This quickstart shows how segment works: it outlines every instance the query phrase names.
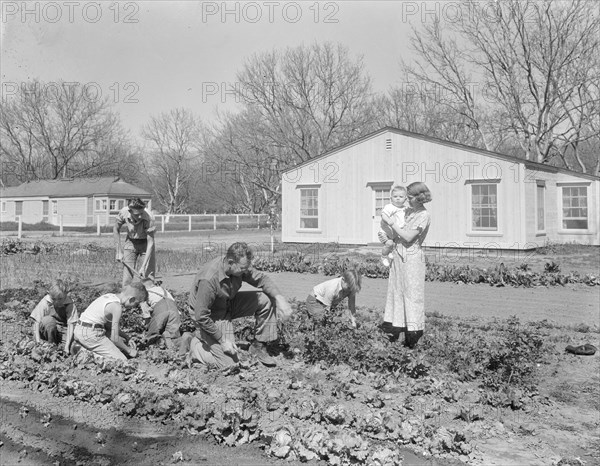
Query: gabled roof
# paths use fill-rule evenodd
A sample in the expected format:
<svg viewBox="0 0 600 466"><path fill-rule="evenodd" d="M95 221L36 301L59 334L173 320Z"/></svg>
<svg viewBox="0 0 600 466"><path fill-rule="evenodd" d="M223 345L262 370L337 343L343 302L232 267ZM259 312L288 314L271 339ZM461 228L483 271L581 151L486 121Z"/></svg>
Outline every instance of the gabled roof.
<svg viewBox="0 0 600 466"><path fill-rule="evenodd" d="M0 190L0 197L5 198L38 197L80 197L101 196L141 197L146 198L151 197L151 193L128 183L117 177L103 177L99 178L87 178L44 180L29 181L15 187L11 187Z"/></svg>
<svg viewBox="0 0 600 466"><path fill-rule="evenodd" d="M557 173L563 173L588 179L595 180L600 180L600 177L571 170L531 161L516 157L470 146L404 130L397 128L388 126L338 147L302 163L296 165L284 171L283 174L299 168L313 163L317 160L324 158L353 146L361 143L387 132L398 134L408 137L422 140L488 156L508 161L515 163L524 164L526 168L539 171L543 171Z"/></svg>

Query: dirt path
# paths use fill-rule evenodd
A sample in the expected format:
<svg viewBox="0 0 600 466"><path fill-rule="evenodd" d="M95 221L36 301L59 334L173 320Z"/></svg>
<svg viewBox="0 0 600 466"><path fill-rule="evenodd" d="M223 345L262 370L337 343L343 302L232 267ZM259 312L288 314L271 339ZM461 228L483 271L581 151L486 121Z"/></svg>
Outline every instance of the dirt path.
<svg viewBox="0 0 600 466"><path fill-rule="evenodd" d="M23 387L21 382L4 381L0 398L1 413L0 436L0 466L14 465L31 466L58 464L62 466L159 465L178 464L182 466L219 466L322 465L326 462L313 460L309 462L285 461L267 457L259 446L252 444L229 447L216 444L213 440L202 437L184 435L176 426L164 426L125 417L92 404L68 399L58 400L49 393L37 393ZM416 454L408 449L402 449L404 464L408 466L455 466L464 464L457 460L432 458ZM23 411L25 405L29 410Z"/></svg>
<svg viewBox="0 0 600 466"><path fill-rule="evenodd" d="M185 466L200 465L211 466L233 465L264 466L283 463L265 456L257 445L243 445L232 449L220 446L205 438L185 436L174 426L170 428L129 419L87 403L57 399L46 393L33 393L27 389L21 388L19 383L4 381L1 398L2 408L2 423L0 429L0 439L4 444L0 450L0 465L47 465L51 464L70 465L82 464L89 465L159 465L176 463ZM25 405L29 406L26 414L21 407ZM49 413L51 418L48 424L44 422ZM177 452L181 452L182 459L177 460ZM301 464L292 462L287 464Z"/></svg>
<svg viewBox="0 0 600 466"><path fill-rule="evenodd" d="M480 284L474 285L465 285L436 282L426 282L425 289L426 310L452 316L488 318L507 318L515 314L523 321L538 321L546 319L562 325L585 324L591 326L600 326L600 287L577 286L528 288L494 287ZM287 272L270 274L286 297L304 300L313 286L323 281L334 278L316 274L302 274ZM364 278L362 290L357 297L357 305L380 309L384 308L388 280ZM193 278L193 274L164 276L164 284L174 291L189 291Z"/></svg>

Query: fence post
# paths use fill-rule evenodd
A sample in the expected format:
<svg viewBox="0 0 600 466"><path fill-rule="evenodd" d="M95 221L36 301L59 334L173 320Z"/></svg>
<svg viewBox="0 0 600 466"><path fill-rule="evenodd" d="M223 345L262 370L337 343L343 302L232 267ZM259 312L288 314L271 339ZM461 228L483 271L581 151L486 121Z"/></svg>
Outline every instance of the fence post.
<svg viewBox="0 0 600 466"><path fill-rule="evenodd" d="M63 236L63 215L59 215L59 236Z"/></svg>
<svg viewBox="0 0 600 466"><path fill-rule="evenodd" d="M216 230L217 228L217 222L216 217L218 216L214 215L213 216L213 229Z"/></svg>
<svg viewBox="0 0 600 466"><path fill-rule="evenodd" d="M21 239L22 237L22 215L19 215L18 218L18 239Z"/></svg>
<svg viewBox="0 0 600 466"><path fill-rule="evenodd" d="M192 215L189 215L188 218L188 231L192 232Z"/></svg>
<svg viewBox="0 0 600 466"><path fill-rule="evenodd" d="M97 215L97 236L100 236L101 234L100 217L100 215Z"/></svg>
<svg viewBox="0 0 600 466"><path fill-rule="evenodd" d="M161 232L164 233L165 229L165 217L163 214L161 217Z"/></svg>
<svg viewBox="0 0 600 466"><path fill-rule="evenodd" d="M239 214L236 214L236 230L239 230L240 226L239 225Z"/></svg>

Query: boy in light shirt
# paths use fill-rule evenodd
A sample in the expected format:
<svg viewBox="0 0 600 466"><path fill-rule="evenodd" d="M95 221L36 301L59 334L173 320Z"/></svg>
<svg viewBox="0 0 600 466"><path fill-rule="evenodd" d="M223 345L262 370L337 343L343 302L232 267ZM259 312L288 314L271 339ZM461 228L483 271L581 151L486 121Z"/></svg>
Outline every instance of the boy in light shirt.
<svg viewBox="0 0 600 466"><path fill-rule="evenodd" d="M351 324L355 329L357 326L355 316L356 315L355 300L356 294L361 290L361 275L354 269L344 271L341 277L326 281L315 286L311 294L307 297L306 302L307 311L311 317L318 318L322 318L325 314L333 309L347 297L348 299L348 305L351 315Z"/></svg>
<svg viewBox="0 0 600 466"><path fill-rule="evenodd" d="M126 286L119 294L105 294L94 300L82 314L74 330L74 337L80 343L82 347L98 355L119 360L127 360L126 356L132 358L137 356L137 350L127 344L128 337L119 329L123 310L130 309L147 300L148 296L145 286L138 282Z"/></svg>

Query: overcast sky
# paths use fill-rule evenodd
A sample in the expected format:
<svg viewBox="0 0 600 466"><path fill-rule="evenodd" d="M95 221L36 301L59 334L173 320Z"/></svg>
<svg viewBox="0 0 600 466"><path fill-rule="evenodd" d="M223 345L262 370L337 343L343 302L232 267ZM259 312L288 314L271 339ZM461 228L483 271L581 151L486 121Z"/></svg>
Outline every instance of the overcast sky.
<svg viewBox="0 0 600 466"><path fill-rule="evenodd" d="M153 115L181 106L190 108L209 123L216 109L234 109L235 97L220 93L234 86L236 73L252 54L290 46L328 41L345 44L352 54L363 56L365 67L372 79L374 91L383 91L400 82L399 59L409 57L408 40L410 29L409 19L417 26L423 19L422 2L377 1L299 2L276 1L254 2L161 2L155 1L121 2L27 2L27 12L23 8L24 2L2 2L2 76L4 97L15 91L13 85L36 78L50 82L60 79L89 86L113 100L125 126L137 137L141 126Z"/></svg>

